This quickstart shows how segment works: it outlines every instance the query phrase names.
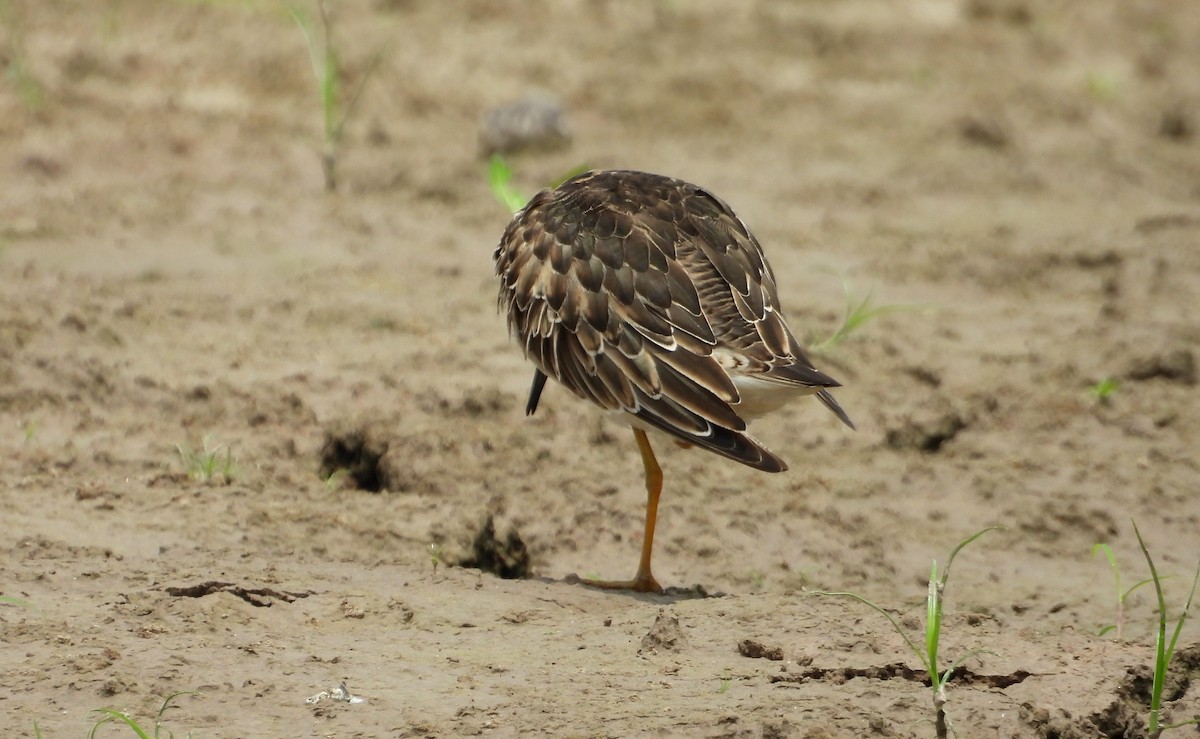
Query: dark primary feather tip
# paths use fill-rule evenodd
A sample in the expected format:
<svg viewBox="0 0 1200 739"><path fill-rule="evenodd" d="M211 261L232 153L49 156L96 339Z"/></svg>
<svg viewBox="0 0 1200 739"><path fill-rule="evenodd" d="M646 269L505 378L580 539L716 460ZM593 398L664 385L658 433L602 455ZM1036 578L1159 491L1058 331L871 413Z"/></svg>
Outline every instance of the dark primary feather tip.
<svg viewBox="0 0 1200 739"><path fill-rule="evenodd" d="M849 417L847 413L842 409L840 405L827 390L823 389L817 393L818 399L844 423L848 427L852 430L856 430L856 426Z"/></svg>
<svg viewBox="0 0 1200 739"><path fill-rule="evenodd" d="M533 415L536 411L543 390L548 377L539 370L535 370L526 409L526 415Z"/></svg>

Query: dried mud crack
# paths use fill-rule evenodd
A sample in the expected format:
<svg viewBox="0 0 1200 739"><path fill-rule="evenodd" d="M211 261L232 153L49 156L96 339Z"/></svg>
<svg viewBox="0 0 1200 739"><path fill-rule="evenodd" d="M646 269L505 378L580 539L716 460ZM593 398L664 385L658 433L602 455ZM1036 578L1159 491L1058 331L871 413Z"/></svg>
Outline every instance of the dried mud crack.
<svg viewBox="0 0 1200 739"><path fill-rule="evenodd" d="M920 683L926 686L931 684L927 671L913 669L900 662L876 667L854 668L849 667L831 668L810 668L798 673L779 674L769 676L770 683L796 684L819 681L841 684L856 678L883 680L901 679ZM1019 670L1006 675L991 675L976 673L968 669L960 669L953 674L951 685L970 685L1003 689L1022 682L1033 674L1023 670Z"/></svg>
<svg viewBox="0 0 1200 739"><path fill-rule="evenodd" d="M165 587L165 592L171 596L199 598L212 594L224 592L231 594L257 607L271 607L276 600L291 603L298 599L313 595L315 591L305 591L295 592L281 591L270 588L248 588L231 583L216 581L207 581L198 585L182 587Z"/></svg>

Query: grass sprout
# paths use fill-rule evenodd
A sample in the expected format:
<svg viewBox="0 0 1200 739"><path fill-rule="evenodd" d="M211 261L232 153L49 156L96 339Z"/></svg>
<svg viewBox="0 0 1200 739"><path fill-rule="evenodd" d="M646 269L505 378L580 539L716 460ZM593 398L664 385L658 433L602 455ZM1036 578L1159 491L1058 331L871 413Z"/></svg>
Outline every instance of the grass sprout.
<svg viewBox="0 0 1200 739"><path fill-rule="evenodd" d="M436 574L437 569L443 558L443 545L441 544L432 543L428 545L427 550L431 563L432 571Z"/></svg>
<svg viewBox="0 0 1200 739"><path fill-rule="evenodd" d="M1186 601L1176 621L1169 642L1167 638L1168 617L1166 603L1161 583L1163 578L1159 576L1154 562L1135 522L1132 522L1136 537L1149 568L1158 603L1158 622L1150 708L1148 719L1148 736L1152 739L1157 739L1165 730L1193 724L1200 725L1200 717L1173 724L1165 724L1161 723L1162 698L1166 675L1173 657L1178 639L1188 615L1200 578L1200 562L1198 562L1196 572Z"/></svg>
<svg viewBox="0 0 1200 739"><path fill-rule="evenodd" d="M1092 72L1086 76L1085 86L1088 93L1095 99L1102 102L1110 101L1118 97L1121 91L1121 86L1119 81L1115 76L1101 72Z"/></svg>
<svg viewBox="0 0 1200 739"><path fill-rule="evenodd" d="M325 0L316 0L320 31L299 5L291 5L290 10L292 18L304 35L316 81L323 119L323 144L321 159L325 187L330 193L337 189L337 167L346 124L356 108L366 84L378 68L383 56L383 48L376 51L354 89L347 98L342 92L344 69L335 43L331 15Z"/></svg>
<svg viewBox="0 0 1200 739"><path fill-rule="evenodd" d="M193 691L180 691L167 696L164 700L154 719L153 729L149 730L140 725L138 721L125 712L110 708L96 709L93 713L101 714L101 718L92 726L88 734L88 739L95 739L98 731L103 725L120 723L130 728L141 739L161 739L165 732L165 737L174 737L174 733L162 726L162 717L176 698L185 695L200 695ZM36 733L40 738L40 730Z"/></svg>
<svg viewBox="0 0 1200 739"><path fill-rule="evenodd" d="M872 305L873 291L868 291L865 296L859 298L853 293L849 281L841 276L843 292L846 302L846 307L841 324L835 332L826 338L809 341L809 348L816 352L827 351L835 348L850 338L867 323L885 314L905 310L913 310L916 306L888 304L890 305Z"/></svg>
<svg viewBox="0 0 1200 739"><path fill-rule="evenodd" d="M514 213L524 208L528 200L513 184L514 173L507 161L501 154L493 154L489 161L487 176L489 187L497 201L507 209ZM590 169L589 165L583 164L576 166L548 184L552 188L557 187L567 180Z"/></svg>
<svg viewBox="0 0 1200 739"><path fill-rule="evenodd" d="M890 612L859 594L850 592L810 591L814 595L848 597L863 603L884 616L925 668L931 684L932 699L935 710L935 728L937 738L944 739L948 736L949 726L945 710L946 700L946 685L951 679L955 670L963 662L980 654L995 654L986 648L971 650L952 661L943 669L939 666L944 596L952 563L961 550L988 532L1003 528L998 526L992 526L979 531L958 543L950 553L940 574L937 561L933 561L928 585L924 637L924 644L919 646L906 632Z"/></svg>
<svg viewBox="0 0 1200 739"><path fill-rule="evenodd" d="M11 0L0 0L0 25L5 29L8 40L8 44L5 74L15 88L20 98L28 111L36 113L43 109L45 101L45 94L43 86L30 70L25 45L25 37L23 23Z"/></svg>
<svg viewBox="0 0 1200 739"><path fill-rule="evenodd" d="M1096 402L1103 404L1107 404L1112 396L1120 386L1119 381L1109 377L1105 377L1090 387L1089 386L1088 392Z"/></svg>
<svg viewBox="0 0 1200 739"><path fill-rule="evenodd" d="M1115 623L1106 625L1101 628L1097 635L1102 636L1114 631L1117 639L1121 639L1125 622L1125 610L1128 599L1134 592L1143 586L1153 582L1153 578L1143 579L1127 589L1123 587L1121 573L1116 557L1111 548L1107 544L1099 543L1093 546L1092 553L1093 558L1099 552L1104 553L1114 577L1116 593L1116 610Z"/></svg>
<svg viewBox="0 0 1200 739"><path fill-rule="evenodd" d="M237 462L228 446L221 444L212 445L208 436L203 439L201 450L196 450L186 445L177 444L176 449L186 473L195 480L205 482L219 476L226 481L232 481L238 474Z"/></svg>
<svg viewBox="0 0 1200 739"><path fill-rule="evenodd" d="M513 172L503 155L493 154L489 161L488 174L488 183L493 194L500 203L511 212L516 212L523 208L527 200L512 184Z"/></svg>
<svg viewBox="0 0 1200 739"><path fill-rule="evenodd" d="M350 471L344 468L338 468L331 473L323 481L324 485L328 491L332 492L339 489L343 485L343 481L349 477Z"/></svg>

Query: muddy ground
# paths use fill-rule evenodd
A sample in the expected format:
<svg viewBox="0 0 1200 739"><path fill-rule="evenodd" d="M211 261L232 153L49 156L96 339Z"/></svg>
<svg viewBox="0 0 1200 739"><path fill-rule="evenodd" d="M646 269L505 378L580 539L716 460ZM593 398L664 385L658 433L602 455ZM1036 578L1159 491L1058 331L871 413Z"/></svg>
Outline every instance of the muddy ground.
<svg viewBox="0 0 1200 739"><path fill-rule="evenodd" d="M1200 3L947 0L813 2L386 0L335 4L334 27L351 91L381 53L345 132L336 194L322 186L320 109L303 36L284 6L273 3L14 0L2 3L6 78L0 90L0 589L0 714L5 736L84 736L104 706L128 711L148 727L166 696L183 691L162 718L178 737L366 737L483 735L932 736L932 703L918 661L880 615L854 601L810 595L812 590L852 590L885 606L916 635L931 563L977 529L1003 525L961 552L947 591L946 661L983 647L948 689L948 714L960 737L1140 737L1157 608L1148 588L1129 597L1122 635L1096 633L1117 617L1112 573L1092 545L1110 543L1129 586L1146 573L1130 523L1136 519L1162 572L1172 613L1181 608L1200 552L1200 427L1196 388L1200 309ZM819 340L838 330L848 291L893 309L815 355L819 366L845 383L836 395L859 426L853 433L811 401L756 423L755 434L791 463L791 472L766 476L706 453L659 445L667 486L660 518L655 574L680 590L660 597L594 591L567 576L631 576L640 542L644 490L631 434L553 386L532 419L522 413L531 372L496 312L491 253L510 215L489 192L478 138L481 115L532 91L557 96L567 111L570 145L509 157L525 194L580 164L659 171L706 185L730 203L763 241L796 333ZM1200 715L1200 625L1188 624L1168 693L1172 721ZM462 565L489 516L512 563L527 553L530 578L510 580ZM180 457L207 445L220 454L208 481ZM362 701L306 700L341 684Z"/></svg>

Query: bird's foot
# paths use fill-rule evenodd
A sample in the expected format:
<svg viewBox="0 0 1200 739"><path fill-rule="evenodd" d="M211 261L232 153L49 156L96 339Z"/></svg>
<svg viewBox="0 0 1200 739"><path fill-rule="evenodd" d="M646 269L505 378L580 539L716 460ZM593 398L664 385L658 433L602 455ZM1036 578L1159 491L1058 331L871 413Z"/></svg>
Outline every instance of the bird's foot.
<svg viewBox="0 0 1200 739"><path fill-rule="evenodd" d="M592 587L613 590L626 590L644 593L663 594L664 590L650 572L640 572L631 580L603 580L583 578L573 574L565 578L568 582L581 584Z"/></svg>

